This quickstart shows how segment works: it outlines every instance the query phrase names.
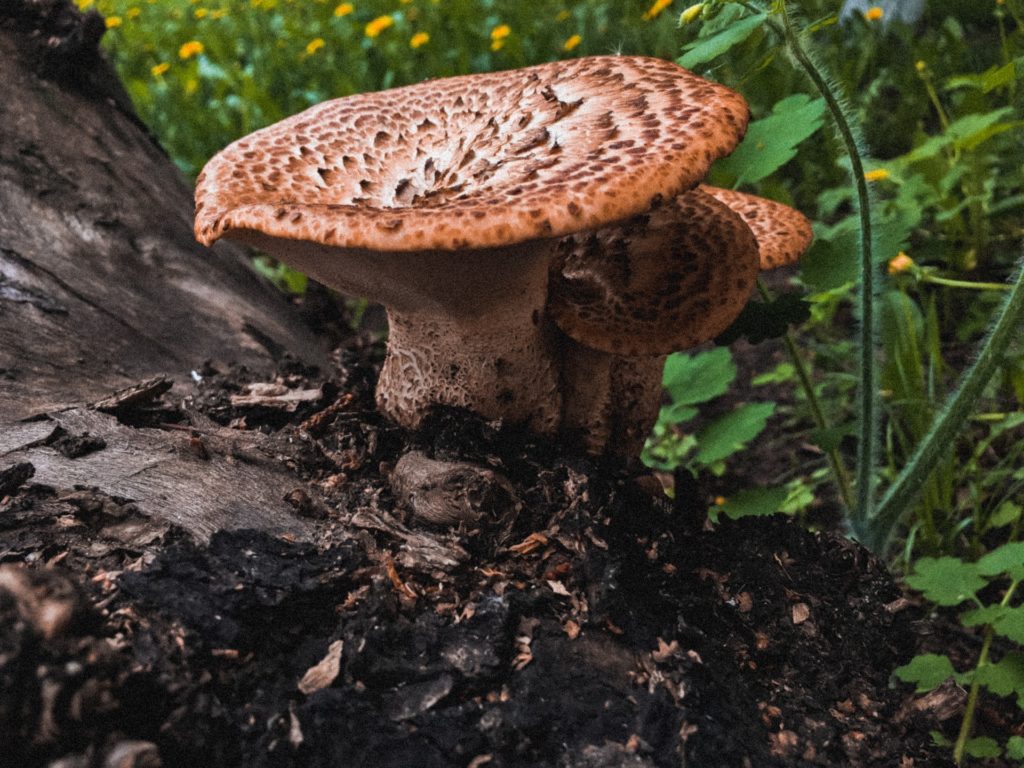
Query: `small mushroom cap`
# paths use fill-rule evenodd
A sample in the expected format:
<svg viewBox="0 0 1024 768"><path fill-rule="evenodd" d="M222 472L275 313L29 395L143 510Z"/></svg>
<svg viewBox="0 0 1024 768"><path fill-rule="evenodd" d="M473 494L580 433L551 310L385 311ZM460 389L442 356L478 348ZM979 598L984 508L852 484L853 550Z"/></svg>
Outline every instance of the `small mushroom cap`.
<svg viewBox="0 0 1024 768"><path fill-rule="evenodd" d="M740 215L753 232L757 240L760 254L760 265L762 270L772 269L796 262L809 247L813 238L811 223L801 212L778 202L736 191L701 185L700 189L726 205Z"/></svg>
<svg viewBox="0 0 1024 768"><path fill-rule="evenodd" d="M728 327L749 300L759 267L757 241L743 219L724 204L698 189L682 194L657 209L616 226L565 239L550 276L548 314L567 336L592 349L624 356L660 355L694 346L717 336Z"/></svg>
<svg viewBox="0 0 1024 768"><path fill-rule="evenodd" d="M210 160L197 181L195 234L207 246L224 235L259 231L271 237L380 251L454 250L497 246L595 229L645 211L660 199L668 199L697 185L715 159L731 152L745 133L749 113L741 95L663 60L643 57L609 56L577 59L503 72L455 77L325 102L236 141Z"/></svg>

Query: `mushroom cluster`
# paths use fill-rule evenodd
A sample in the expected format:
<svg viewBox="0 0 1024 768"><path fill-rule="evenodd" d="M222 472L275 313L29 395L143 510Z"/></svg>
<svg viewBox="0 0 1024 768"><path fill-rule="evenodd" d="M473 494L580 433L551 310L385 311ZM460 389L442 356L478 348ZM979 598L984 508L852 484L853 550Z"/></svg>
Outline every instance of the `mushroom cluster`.
<svg viewBox="0 0 1024 768"><path fill-rule="evenodd" d="M667 353L709 340L729 325L749 298L759 268L794 260L810 242L809 223L791 208L740 193L699 185L714 160L733 151L747 129L748 109L741 95L660 59L618 56L585 58L510 71L450 78L328 101L236 141L210 160L197 181L195 233L207 245L224 236L244 241L349 295L360 295L385 305L389 322L388 353L377 388L378 406L396 422L414 429L435 404L464 407L487 418L527 424L537 432L579 431L589 451L633 452L654 421L660 396L660 368Z"/></svg>

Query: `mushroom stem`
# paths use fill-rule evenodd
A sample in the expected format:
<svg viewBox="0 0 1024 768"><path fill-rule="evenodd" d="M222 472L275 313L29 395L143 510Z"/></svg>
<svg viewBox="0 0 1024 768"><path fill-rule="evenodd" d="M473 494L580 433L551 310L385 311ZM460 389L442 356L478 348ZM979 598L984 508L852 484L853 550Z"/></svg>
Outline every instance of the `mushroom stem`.
<svg viewBox="0 0 1024 768"><path fill-rule="evenodd" d="M377 406L390 417L407 428L417 428L432 405L446 405L466 408L488 419L502 419L512 423L526 423L537 433L550 434L557 428L560 408L560 395L551 334L541 319L542 305L522 300L522 306L506 306L503 312L482 317L426 316L422 313L404 314L389 310L388 354L381 372L377 390Z"/></svg>
<svg viewBox="0 0 1024 768"><path fill-rule="evenodd" d="M638 356L624 356L596 350L562 336L562 386L563 396L562 429L566 434L579 433L586 449L591 454L611 453L623 458L636 460L658 416L662 393L661 379L666 355Z"/></svg>

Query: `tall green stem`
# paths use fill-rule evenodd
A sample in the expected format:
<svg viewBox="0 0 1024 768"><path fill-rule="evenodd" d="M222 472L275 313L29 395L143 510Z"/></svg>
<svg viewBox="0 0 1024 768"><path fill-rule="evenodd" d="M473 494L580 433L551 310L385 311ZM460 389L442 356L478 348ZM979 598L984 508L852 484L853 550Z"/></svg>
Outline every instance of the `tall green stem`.
<svg viewBox="0 0 1024 768"><path fill-rule="evenodd" d="M878 420L876 410L876 343L877 335L874 311L875 272L870 198L858 140L843 107L824 75L804 49L790 17L788 0L780 2L784 38L793 57L803 69L825 101L850 159L852 177L856 189L860 227L860 277L858 299L860 314L859 345L860 381L857 398L857 409L859 417L856 480L857 503L851 512L851 525L859 538L863 535L873 514L876 459L878 439Z"/></svg>
<svg viewBox="0 0 1024 768"><path fill-rule="evenodd" d="M949 448L995 371L1005 350L1024 318L1024 255L1021 255L1010 289L996 315L996 319L974 362L961 378L957 388L914 451L903 470L879 503L876 515L859 535L866 546L879 554L886 547L897 524L911 505L931 472Z"/></svg>

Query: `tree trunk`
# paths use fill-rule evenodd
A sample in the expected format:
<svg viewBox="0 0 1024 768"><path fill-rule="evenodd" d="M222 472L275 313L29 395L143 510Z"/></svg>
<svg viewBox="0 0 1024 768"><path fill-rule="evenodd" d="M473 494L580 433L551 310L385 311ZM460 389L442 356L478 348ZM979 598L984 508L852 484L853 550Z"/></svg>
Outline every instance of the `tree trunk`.
<svg viewBox="0 0 1024 768"><path fill-rule="evenodd" d="M52 0L5 0L0 6L0 71L4 76L0 104L0 423L68 403L89 401L148 376L161 373L182 381L207 359L264 367L287 350L313 364L321 361L321 350L283 298L249 269L244 251L225 243L209 251L193 242L191 192L171 161L137 118L112 69L96 47L105 25L97 14L80 15L69 3Z"/></svg>

